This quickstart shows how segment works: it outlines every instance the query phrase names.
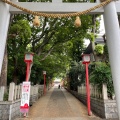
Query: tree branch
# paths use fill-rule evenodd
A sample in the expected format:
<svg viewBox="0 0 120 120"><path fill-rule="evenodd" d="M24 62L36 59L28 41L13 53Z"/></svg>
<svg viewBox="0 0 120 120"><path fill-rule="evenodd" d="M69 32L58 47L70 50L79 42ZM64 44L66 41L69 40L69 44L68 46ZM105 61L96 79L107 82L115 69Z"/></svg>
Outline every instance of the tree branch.
<svg viewBox="0 0 120 120"><path fill-rule="evenodd" d="M42 44L41 44L37 50L39 56L41 54L42 50L43 49L45 45L47 45L52 37L55 33L55 31L54 31L52 32L51 32L50 36L48 38L44 38L44 40Z"/></svg>
<svg viewBox="0 0 120 120"><path fill-rule="evenodd" d="M50 54L52 51L54 47L53 45L48 51L48 53L46 53L42 59L39 61L42 61L46 59Z"/></svg>

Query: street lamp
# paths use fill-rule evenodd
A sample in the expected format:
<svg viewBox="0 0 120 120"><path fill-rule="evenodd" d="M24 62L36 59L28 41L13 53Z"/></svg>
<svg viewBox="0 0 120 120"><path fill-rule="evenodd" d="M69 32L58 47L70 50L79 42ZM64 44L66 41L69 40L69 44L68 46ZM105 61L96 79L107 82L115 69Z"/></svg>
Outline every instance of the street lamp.
<svg viewBox="0 0 120 120"><path fill-rule="evenodd" d="M85 64L86 72L86 86L87 100L87 105L88 111L88 115L91 116L91 112L90 101L90 93L89 80L88 69L88 65L90 62L90 55L88 54L83 54L82 57L82 63Z"/></svg>
<svg viewBox="0 0 120 120"><path fill-rule="evenodd" d="M90 55L88 54L83 54L82 56L82 60L83 64L90 63Z"/></svg>
<svg viewBox="0 0 120 120"><path fill-rule="evenodd" d="M30 74L33 61L33 55L35 54L31 53L26 53L24 59L24 63L25 61L27 65L26 74L26 81L29 81Z"/></svg>
<svg viewBox="0 0 120 120"><path fill-rule="evenodd" d="M46 93L46 71L43 71L44 79L44 96Z"/></svg>
<svg viewBox="0 0 120 120"><path fill-rule="evenodd" d="M24 112L24 117L26 117L26 113L27 114L29 110L29 106L30 92L30 82L29 81L31 70L32 65L33 61L33 53L26 53L24 57L24 61L27 65L26 74L26 80L24 83L23 81L22 88L21 101L20 110L23 114Z"/></svg>

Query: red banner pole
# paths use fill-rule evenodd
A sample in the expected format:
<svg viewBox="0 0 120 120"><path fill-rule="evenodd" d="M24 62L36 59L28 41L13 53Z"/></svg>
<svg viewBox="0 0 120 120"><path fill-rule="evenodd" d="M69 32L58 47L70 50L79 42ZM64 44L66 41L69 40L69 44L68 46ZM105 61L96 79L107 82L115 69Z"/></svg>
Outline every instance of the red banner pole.
<svg viewBox="0 0 120 120"><path fill-rule="evenodd" d="M44 73L44 96L46 93L46 75Z"/></svg>
<svg viewBox="0 0 120 120"><path fill-rule="evenodd" d="M30 70L30 62L27 62L27 66L26 73L26 81L30 80L29 79L29 75L30 73L29 74Z"/></svg>
<svg viewBox="0 0 120 120"><path fill-rule="evenodd" d="M91 115L91 111L90 100L90 94L89 81L88 68L88 64L90 63L87 63L85 64L86 68L86 86L87 98L87 103L88 111L88 115Z"/></svg>

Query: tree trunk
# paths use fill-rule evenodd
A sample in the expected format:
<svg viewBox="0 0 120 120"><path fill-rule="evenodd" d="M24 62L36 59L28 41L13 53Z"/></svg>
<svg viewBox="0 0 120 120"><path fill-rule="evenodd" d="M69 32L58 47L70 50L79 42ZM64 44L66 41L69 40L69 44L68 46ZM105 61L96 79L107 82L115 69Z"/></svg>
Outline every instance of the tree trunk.
<svg viewBox="0 0 120 120"><path fill-rule="evenodd" d="M1 74L0 79L0 86L4 86L7 87L7 67L8 63L7 54L7 46L6 44L5 50L4 57L3 61Z"/></svg>

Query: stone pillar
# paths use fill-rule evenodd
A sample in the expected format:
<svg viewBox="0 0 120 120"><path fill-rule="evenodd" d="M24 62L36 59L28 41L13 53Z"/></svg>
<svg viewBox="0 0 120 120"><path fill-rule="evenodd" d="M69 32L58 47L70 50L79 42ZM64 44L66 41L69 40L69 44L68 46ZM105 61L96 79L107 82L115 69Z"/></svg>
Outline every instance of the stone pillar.
<svg viewBox="0 0 120 120"><path fill-rule="evenodd" d="M9 9L9 5L8 5L5 3L1 1L0 2L0 76L1 74L2 65L3 61L5 48L7 36L7 33L9 25L10 16Z"/></svg>
<svg viewBox="0 0 120 120"><path fill-rule="evenodd" d="M79 86L79 93L82 94L82 86Z"/></svg>
<svg viewBox="0 0 120 120"><path fill-rule="evenodd" d="M83 94L86 95L86 88L84 84L83 87Z"/></svg>
<svg viewBox="0 0 120 120"><path fill-rule="evenodd" d="M15 85L15 89L14 96L14 100L16 100L18 92L18 87L19 86Z"/></svg>
<svg viewBox="0 0 120 120"><path fill-rule="evenodd" d="M82 84L80 87L80 94L82 94Z"/></svg>
<svg viewBox="0 0 120 120"><path fill-rule="evenodd" d="M0 101L3 101L4 96L5 88L6 87L2 86L0 88Z"/></svg>
<svg viewBox="0 0 120 120"><path fill-rule="evenodd" d="M35 85L34 88L34 93L37 94L38 93L37 90L37 85Z"/></svg>
<svg viewBox="0 0 120 120"><path fill-rule="evenodd" d="M15 86L15 83L14 82L10 83L9 92L9 94L8 101L13 101L14 99Z"/></svg>
<svg viewBox="0 0 120 120"><path fill-rule="evenodd" d="M83 95L84 93L84 86L83 83L81 87L83 87L81 89L83 90L81 91Z"/></svg>
<svg viewBox="0 0 120 120"><path fill-rule="evenodd" d="M95 85L94 88L94 95L96 99L97 97L97 85Z"/></svg>
<svg viewBox="0 0 120 120"><path fill-rule="evenodd" d="M33 86L31 86L30 91L30 95L33 95Z"/></svg>
<svg viewBox="0 0 120 120"><path fill-rule="evenodd" d="M94 87L94 85L92 83L92 94L93 98L95 95L93 94L95 94L94 90L95 92Z"/></svg>
<svg viewBox="0 0 120 120"><path fill-rule="evenodd" d="M38 99L38 85L35 85L35 88L36 100Z"/></svg>
<svg viewBox="0 0 120 120"><path fill-rule="evenodd" d="M82 83L82 91L81 91L83 95L84 93L84 85Z"/></svg>
<svg viewBox="0 0 120 120"><path fill-rule="evenodd" d="M62 0L52 0L52 3L62 3Z"/></svg>
<svg viewBox="0 0 120 120"><path fill-rule="evenodd" d="M102 96L103 100L108 100L107 89L107 85L105 84L103 84L102 89Z"/></svg>
<svg viewBox="0 0 120 120"><path fill-rule="evenodd" d="M104 7L104 17L105 27L107 42L108 50L109 54L109 58L110 62L112 75L114 87L115 93L117 104L118 112L119 120L120 120L120 35L119 26L117 14L114 0L113 2L110 3Z"/></svg>
<svg viewBox="0 0 120 120"><path fill-rule="evenodd" d="M99 98L98 86L96 84L96 97Z"/></svg>
<svg viewBox="0 0 120 120"><path fill-rule="evenodd" d="M20 89L20 85L18 85L18 87L17 98L18 100L20 97L20 91L21 93Z"/></svg>
<svg viewBox="0 0 120 120"><path fill-rule="evenodd" d="M90 96L92 96L92 85L90 83L89 87L90 85Z"/></svg>
<svg viewBox="0 0 120 120"><path fill-rule="evenodd" d="M33 86L33 95L37 94L36 93L35 89L36 90L35 88L37 87Z"/></svg>
<svg viewBox="0 0 120 120"><path fill-rule="evenodd" d="M22 96L22 84L20 84L20 99Z"/></svg>

